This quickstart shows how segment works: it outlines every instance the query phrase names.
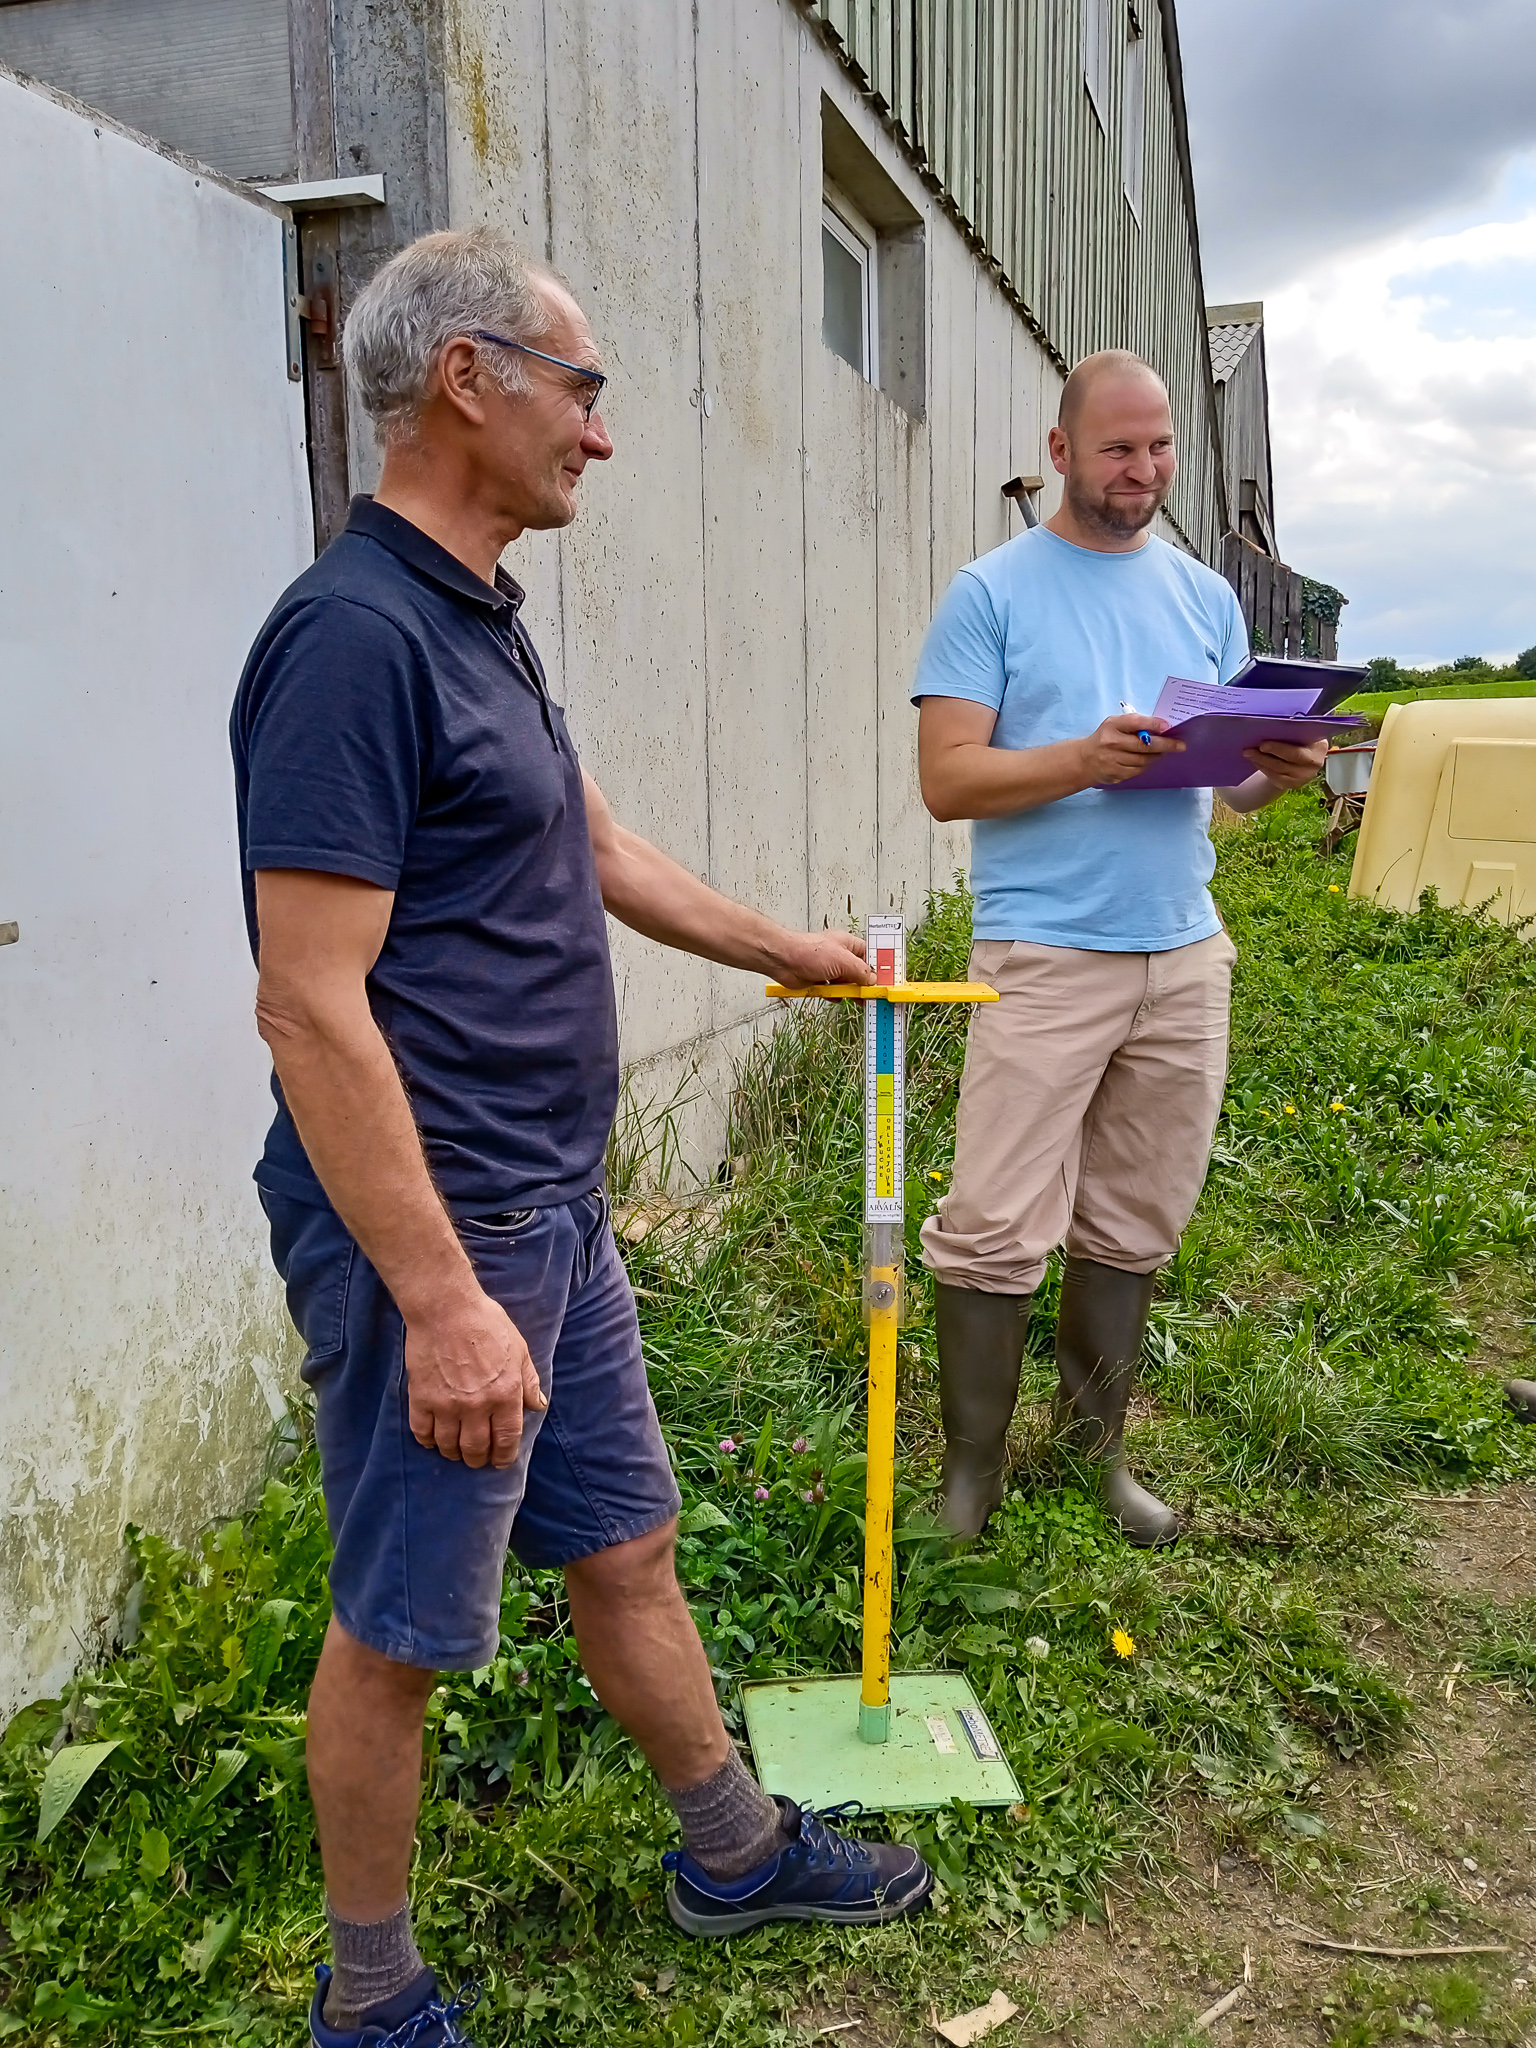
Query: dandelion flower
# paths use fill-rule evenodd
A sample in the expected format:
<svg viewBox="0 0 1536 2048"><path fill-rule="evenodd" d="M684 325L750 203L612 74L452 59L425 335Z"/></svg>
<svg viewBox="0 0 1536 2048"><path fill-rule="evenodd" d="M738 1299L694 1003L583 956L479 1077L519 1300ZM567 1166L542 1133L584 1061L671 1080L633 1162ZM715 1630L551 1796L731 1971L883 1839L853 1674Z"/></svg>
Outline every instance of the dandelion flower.
<svg viewBox="0 0 1536 2048"><path fill-rule="evenodd" d="M1283 1114L1294 1116L1297 1112L1294 1104L1287 1103L1283 1105Z"/></svg>
<svg viewBox="0 0 1536 2048"><path fill-rule="evenodd" d="M1339 885L1331 884L1328 887L1328 893L1340 893L1340 889Z"/></svg>
<svg viewBox="0 0 1536 2048"><path fill-rule="evenodd" d="M1347 1107L1346 1103L1341 1099L1335 1098L1330 1102L1329 1107L1331 1111L1345 1111Z"/></svg>
<svg viewBox="0 0 1536 2048"><path fill-rule="evenodd" d="M1043 1660L1049 1656L1050 1648L1048 1641L1043 1637L1036 1635L1026 1639L1024 1647L1030 1657L1039 1660Z"/></svg>
<svg viewBox="0 0 1536 2048"><path fill-rule="evenodd" d="M1112 1631L1111 1642L1115 1655L1123 1660L1128 1660L1136 1654L1136 1644L1133 1637L1126 1631L1117 1627Z"/></svg>
<svg viewBox="0 0 1536 2048"><path fill-rule="evenodd" d="M754 1495L755 1500L759 1502L767 1501L770 1497L770 1488L760 1485L755 1488Z"/></svg>
<svg viewBox="0 0 1536 2048"><path fill-rule="evenodd" d="M718 1449L721 1453L728 1456L734 1454L737 1448L737 1444L733 1438L727 1437L719 1441Z"/></svg>
<svg viewBox="0 0 1536 2048"><path fill-rule="evenodd" d="M942 1172L935 1170L930 1170L928 1177L929 1181L933 1183L940 1183L943 1177Z"/></svg>

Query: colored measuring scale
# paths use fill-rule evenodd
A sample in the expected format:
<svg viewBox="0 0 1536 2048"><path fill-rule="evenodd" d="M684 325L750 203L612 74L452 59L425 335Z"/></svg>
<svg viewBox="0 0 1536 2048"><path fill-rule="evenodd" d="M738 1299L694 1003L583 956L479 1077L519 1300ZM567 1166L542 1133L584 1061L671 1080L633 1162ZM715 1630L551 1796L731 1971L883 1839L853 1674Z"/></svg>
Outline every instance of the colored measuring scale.
<svg viewBox="0 0 1536 2048"><path fill-rule="evenodd" d="M974 1003L998 1000L991 988L971 983L907 983L904 920L885 915L867 920L866 951L874 973L871 983L767 988L770 997L858 1000L864 1004L864 1298L869 1328L867 1465L861 1673L858 1678L806 1678L744 1687L745 1717L760 1780L766 1789L818 1807L853 1799L882 1810L935 1808L960 1797L974 1804L1008 1804L1020 1798L1020 1789L965 1675L951 1672L890 1673L898 1330L901 1323L905 1177L904 1100L907 1009L914 1003Z"/></svg>

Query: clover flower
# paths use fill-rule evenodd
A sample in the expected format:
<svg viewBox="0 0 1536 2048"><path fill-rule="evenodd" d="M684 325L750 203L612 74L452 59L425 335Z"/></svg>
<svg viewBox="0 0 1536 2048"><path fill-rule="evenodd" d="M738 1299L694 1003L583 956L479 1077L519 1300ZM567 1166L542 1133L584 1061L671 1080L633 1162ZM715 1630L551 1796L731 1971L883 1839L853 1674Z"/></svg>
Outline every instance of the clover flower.
<svg viewBox="0 0 1536 2048"><path fill-rule="evenodd" d="M1126 1630L1116 1627L1111 1634L1111 1642L1115 1655L1122 1660L1128 1660L1136 1654L1136 1644L1133 1637Z"/></svg>
<svg viewBox="0 0 1536 2048"><path fill-rule="evenodd" d="M737 1445L734 1439L729 1436L719 1441L718 1449L724 1455L733 1455L737 1449Z"/></svg>
<svg viewBox="0 0 1536 2048"><path fill-rule="evenodd" d="M1049 1656L1050 1646L1047 1640L1041 1636L1035 1635L1027 1638L1024 1645L1025 1650L1030 1657L1039 1660L1044 1660Z"/></svg>
<svg viewBox="0 0 1536 2048"><path fill-rule="evenodd" d="M802 1455L808 1448L807 1439L803 1436L798 1436L793 1440L792 1450L795 1455Z"/></svg>
<svg viewBox="0 0 1536 2048"><path fill-rule="evenodd" d="M770 1488L759 1484L754 1491L754 1499L759 1502L767 1501L770 1497Z"/></svg>

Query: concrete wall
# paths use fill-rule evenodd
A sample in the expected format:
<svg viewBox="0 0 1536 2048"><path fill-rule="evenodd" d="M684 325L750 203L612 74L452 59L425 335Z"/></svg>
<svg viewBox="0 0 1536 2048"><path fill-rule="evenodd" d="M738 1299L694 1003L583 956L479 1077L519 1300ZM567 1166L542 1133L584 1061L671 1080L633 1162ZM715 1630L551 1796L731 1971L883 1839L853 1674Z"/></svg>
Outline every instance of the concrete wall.
<svg viewBox="0 0 1536 2048"><path fill-rule="evenodd" d="M1022 529L1000 486L1014 474L1046 473L1045 511L1056 503L1043 440L1060 392L1058 372L818 37L783 0L565 0L540 12L509 0L452 0L445 35L450 219L506 224L571 277L614 373L603 407L617 453L588 477L576 526L515 548L508 563L530 589L529 619L586 760L620 817L717 885L796 925L848 924L879 908L919 916L926 894L969 863L967 828L933 826L918 795L909 682L933 605L958 567ZM926 417L918 418L858 376L821 341L822 96L826 95L923 221L927 250ZM683 1121L692 1160L704 1168L720 1157L729 1062L768 1015L755 978L683 959L616 929L624 1046L641 1099L692 1098Z"/></svg>
<svg viewBox="0 0 1536 2048"><path fill-rule="evenodd" d="M255 627L311 549L301 389L286 378L281 217L268 206L0 73L0 187L28 198L0 213L0 371L8 396L0 426L0 922L19 924L19 940L0 951L0 1712L63 1681L115 1616L123 1585L122 1525L130 1520L183 1536L247 1498L282 1403L291 1343L249 1175L270 1110L267 1059L251 1024L252 971L241 923L226 722L234 683Z"/></svg>

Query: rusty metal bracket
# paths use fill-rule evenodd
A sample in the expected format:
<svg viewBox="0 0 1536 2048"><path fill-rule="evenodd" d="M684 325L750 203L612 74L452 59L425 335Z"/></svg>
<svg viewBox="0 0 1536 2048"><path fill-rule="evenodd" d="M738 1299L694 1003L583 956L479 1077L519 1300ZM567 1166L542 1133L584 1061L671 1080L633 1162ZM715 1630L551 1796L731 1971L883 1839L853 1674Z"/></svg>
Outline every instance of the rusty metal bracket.
<svg viewBox="0 0 1536 2048"><path fill-rule="evenodd" d="M310 249L307 283L308 289L301 302L300 317L308 324L311 359L314 368L334 370L338 363L338 266L334 248L321 244Z"/></svg>

